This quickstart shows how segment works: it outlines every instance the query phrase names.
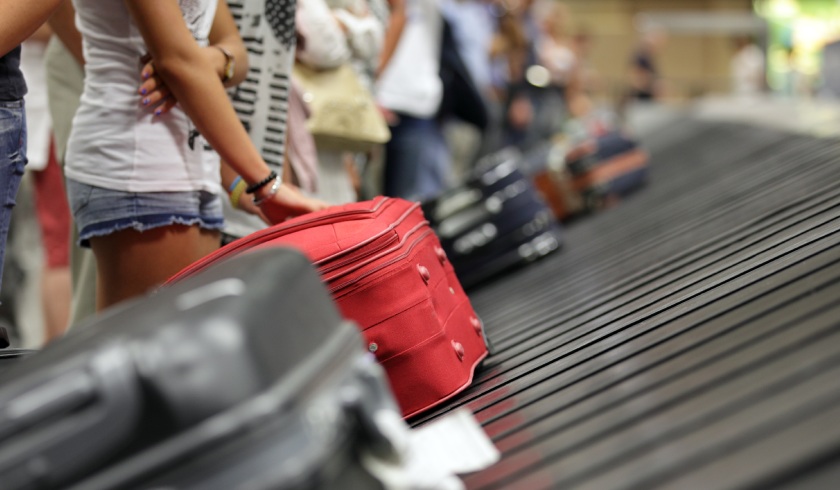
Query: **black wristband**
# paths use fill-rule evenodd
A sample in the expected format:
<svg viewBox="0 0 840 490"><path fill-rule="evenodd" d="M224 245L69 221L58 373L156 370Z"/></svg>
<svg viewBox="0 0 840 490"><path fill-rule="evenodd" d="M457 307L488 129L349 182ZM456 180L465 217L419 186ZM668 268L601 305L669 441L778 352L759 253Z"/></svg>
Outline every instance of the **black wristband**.
<svg viewBox="0 0 840 490"><path fill-rule="evenodd" d="M248 194L253 194L263 187L267 185L279 176L272 170L267 177L261 181L254 184L248 186L245 192Z"/></svg>

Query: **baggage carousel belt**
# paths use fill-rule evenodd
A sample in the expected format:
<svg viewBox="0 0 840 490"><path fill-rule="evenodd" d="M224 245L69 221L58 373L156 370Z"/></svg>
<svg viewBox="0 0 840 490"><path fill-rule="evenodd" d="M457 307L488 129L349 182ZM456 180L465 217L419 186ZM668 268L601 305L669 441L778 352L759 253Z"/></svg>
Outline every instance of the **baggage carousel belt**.
<svg viewBox="0 0 840 490"><path fill-rule="evenodd" d="M743 125L689 120L647 143L652 152L651 185L618 207L571 224L563 252L470 292L497 351L485 364L472 387L446 405L412 422L419 425L461 406L472 410L503 455L499 464L466 478L468 488L771 488L827 488L840 472L840 274L840 142Z"/></svg>

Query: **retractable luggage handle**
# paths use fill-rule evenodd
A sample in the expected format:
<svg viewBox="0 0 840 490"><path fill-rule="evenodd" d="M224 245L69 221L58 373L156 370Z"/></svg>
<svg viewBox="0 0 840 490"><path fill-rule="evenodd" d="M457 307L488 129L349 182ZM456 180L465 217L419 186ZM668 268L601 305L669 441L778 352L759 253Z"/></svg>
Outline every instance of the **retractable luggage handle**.
<svg viewBox="0 0 840 490"><path fill-rule="evenodd" d="M358 425L366 445L375 455L391 460L400 456L401 440L391 428L390 417L382 415L391 412L402 422L396 403L388 390L382 368L371 354L361 353L362 347L356 343L358 327L348 322L343 334L326 340L327 348L306 360L307 366L299 366L295 373L290 373L280 382L246 403L233 407L225 413L208 418L191 427L178 438L168 440L88 479L73 485L69 490L108 490L114 488L133 488L153 473L165 472L205 451L209 451L238 437L245 432L256 430L281 417L287 419L288 423L295 423L297 415L301 421L307 420L305 409L315 405L298 405L295 399L309 385L324 377L326 373L339 373L345 381L352 380L352 384L345 384L338 390L330 391L344 416ZM350 366L345 362L350 354L355 358ZM305 374L319 371L318 376Z"/></svg>
<svg viewBox="0 0 840 490"><path fill-rule="evenodd" d="M368 354L358 366L358 375L359 385L342 393L342 404L344 411L350 415L358 424L366 441L368 447L374 455L389 461L398 462L407 449L409 432L395 403L388 409L382 407L382 399L391 395L383 392L383 386L380 380L385 377L381 367L376 361L374 355Z"/></svg>
<svg viewBox="0 0 840 490"><path fill-rule="evenodd" d="M38 351L34 349L5 348L5 349L0 350L0 360L7 359L18 359L30 356Z"/></svg>
<svg viewBox="0 0 840 490"><path fill-rule="evenodd" d="M440 222L446 220L485 199L481 190L474 187L467 183L464 189L460 189L456 192L449 194L444 194L434 207L435 220ZM519 169L516 159L511 156L506 156L506 158L500 158L501 162L486 170L479 176L474 179L480 181L482 185L487 186L491 185L509 176Z"/></svg>
<svg viewBox="0 0 840 490"><path fill-rule="evenodd" d="M496 192L489 198L472 203L472 205L481 204L475 206L476 210L473 216L468 216L469 219L465 219L458 216L458 214L463 212L468 208L466 207L440 221L437 232L442 239L448 240L460 236L475 228L480 224L485 222L492 216L500 213L506 203L518 197L528 191L529 185L523 181L519 181L510 184L503 189Z"/></svg>
<svg viewBox="0 0 840 490"><path fill-rule="evenodd" d="M70 366L60 366L54 371L34 379L25 395L9 398L10 402L0 405L0 441L14 439L21 430L36 426L45 436L48 432L50 441L45 437L37 437L27 442L35 449L41 464L31 461L20 461L20 451L0 450L0 481L41 482L45 484L71 479L86 471L101 458L120 449L122 443L138 421L141 395L134 368L122 346L118 344L102 348L83 363ZM75 438L81 432L87 434L89 443L80 453ZM69 414L75 414L72 420L62 417Z"/></svg>

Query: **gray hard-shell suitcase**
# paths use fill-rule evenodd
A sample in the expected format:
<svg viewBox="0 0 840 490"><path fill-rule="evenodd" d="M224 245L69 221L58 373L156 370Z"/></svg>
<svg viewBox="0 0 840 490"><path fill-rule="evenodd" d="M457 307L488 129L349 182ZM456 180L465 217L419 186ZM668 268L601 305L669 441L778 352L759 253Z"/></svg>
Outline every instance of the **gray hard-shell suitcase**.
<svg viewBox="0 0 840 490"><path fill-rule="evenodd" d="M0 349L0 378L2 378L2 373L11 368L19 362L38 351L26 349L4 348L6 349Z"/></svg>
<svg viewBox="0 0 840 490"><path fill-rule="evenodd" d="M389 457L393 449L377 427L373 413L380 410L400 416L380 369L365 350L357 328L340 317L314 269L302 255L288 249L270 249L240 256L108 313L6 371L0 389L0 481L3 489L96 488L378 488L378 483L363 470L356 457L365 447Z"/></svg>

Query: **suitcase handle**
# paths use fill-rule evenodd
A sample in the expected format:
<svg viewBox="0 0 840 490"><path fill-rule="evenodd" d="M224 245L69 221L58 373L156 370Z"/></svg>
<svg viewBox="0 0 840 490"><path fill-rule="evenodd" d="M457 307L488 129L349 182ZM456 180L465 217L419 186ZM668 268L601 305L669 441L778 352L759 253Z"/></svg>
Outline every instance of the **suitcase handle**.
<svg viewBox="0 0 840 490"><path fill-rule="evenodd" d="M13 399L8 403L0 407L4 415L0 421L0 441L6 439L23 430L56 416L73 411L93 401L95 397L95 387L89 376L78 372L73 372L52 380L48 383L40 386L38 390Z"/></svg>
<svg viewBox="0 0 840 490"><path fill-rule="evenodd" d="M433 211L435 221L442 222L461 212L475 205L483 200L482 192L478 189L468 185L468 187L444 194L439 200ZM517 160L513 159L507 159L487 170L476 179L484 187L490 186L519 170L519 166Z"/></svg>
<svg viewBox="0 0 840 490"><path fill-rule="evenodd" d="M395 402L389 409L383 408L384 398L391 399L389 395L383 394L381 380L384 376L381 366L377 363L373 355L368 355L358 366L358 372L361 385L343 393L343 409L358 423L367 442L366 446L378 457L387 460L398 462L409 446L409 432Z"/></svg>
<svg viewBox="0 0 840 490"><path fill-rule="evenodd" d="M65 483L85 473L109 455L121 450L141 415L140 389L137 383L134 367L121 345L113 345L101 349L90 357L69 365L56 366L57 370L42 373L24 387L22 396L3 396L12 401L0 407L0 440L15 442L4 446L0 453L0 480L5 481ZM23 464L30 454L37 454L44 470L33 471L34 466ZM78 444L79 439L87 441L83 451L79 451ZM37 355L30 360L36 363ZM55 372L65 373L56 377ZM28 432L19 436L20 431Z"/></svg>
<svg viewBox="0 0 840 490"><path fill-rule="evenodd" d="M530 186L523 180L515 182L496 192L491 196L474 207L463 210L446 218L438 226L438 234L443 240L451 239L462 235L490 219L490 217L500 213L507 202L528 191Z"/></svg>

